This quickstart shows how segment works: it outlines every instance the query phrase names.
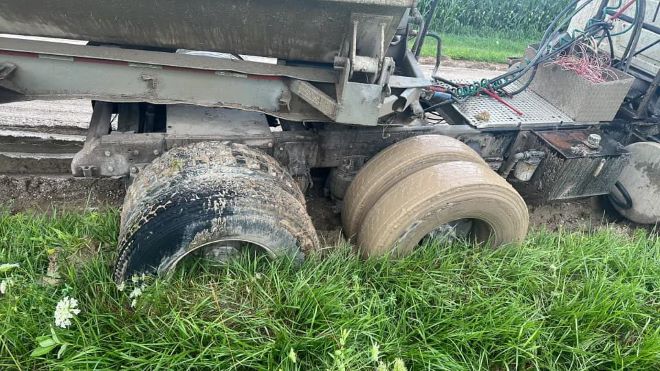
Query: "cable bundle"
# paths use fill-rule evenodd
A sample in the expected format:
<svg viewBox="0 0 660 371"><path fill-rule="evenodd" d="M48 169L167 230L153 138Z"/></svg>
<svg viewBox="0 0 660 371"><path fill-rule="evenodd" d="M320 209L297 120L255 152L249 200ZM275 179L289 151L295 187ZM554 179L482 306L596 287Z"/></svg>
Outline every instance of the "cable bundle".
<svg viewBox="0 0 660 371"><path fill-rule="evenodd" d="M573 71L579 76L588 81L595 83L601 83L609 81L617 80L618 76L610 70L611 62L611 58L603 54L598 51L597 44L595 39L590 40L591 46L584 43L579 43L573 46L569 52L560 56L551 63L559 66L566 71Z"/></svg>
<svg viewBox="0 0 660 371"><path fill-rule="evenodd" d="M630 29L634 29L634 33L619 63L625 69L629 66L630 60L629 56L633 55L642 26L644 13L646 6L646 0L631 0L624 6L620 0L617 7L604 7L595 18L590 20L585 30L576 31L573 35L569 35L562 31L566 24L589 4L594 0L585 0L578 6L581 0L574 0L557 15L544 34L536 55L525 63L499 76L489 80L485 80L468 85L469 89L455 87L449 91L457 102L466 98L480 94L484 90L496 91L501 95L512 96L520 93L529 87L535 76L539 66L560 59L560 63L567 68L577 68L585 75L595 78L604 65L603 60L579 61L562 58L569 51L580 47L579 45L590 40L596 40L600 42L607 39L610 46L611 57L608 66L614 58L612 37L620 34L611 34L612 24L622 13L634 3L636 3L636 10L635 21ZM509 91L505 88L520 80L527 75L527 81L514 91ZM619 9L611 18L606 19L607 14L615 9ZM608 78L601 74L600 78Z"/></svg>

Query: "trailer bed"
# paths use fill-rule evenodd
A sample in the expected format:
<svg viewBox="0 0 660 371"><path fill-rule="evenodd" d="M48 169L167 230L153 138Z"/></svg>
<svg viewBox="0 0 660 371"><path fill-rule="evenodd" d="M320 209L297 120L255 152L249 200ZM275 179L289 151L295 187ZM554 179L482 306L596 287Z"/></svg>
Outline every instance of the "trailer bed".
<svg viewBox="0 0 660 371"><path fill-rule="evenodd" d="M386 40L390 41L406 10L415 4L413 0L271 0L244 1L218 0L163 1L155 0L62 0L54 1L28 0L3 0L0 4L0 33L73 39L93 41L98 43L174 49L185 49L226 52L279 58L291 60L332 63L334 58L348 40L353 20L362 15L386 24Z"/></svg>

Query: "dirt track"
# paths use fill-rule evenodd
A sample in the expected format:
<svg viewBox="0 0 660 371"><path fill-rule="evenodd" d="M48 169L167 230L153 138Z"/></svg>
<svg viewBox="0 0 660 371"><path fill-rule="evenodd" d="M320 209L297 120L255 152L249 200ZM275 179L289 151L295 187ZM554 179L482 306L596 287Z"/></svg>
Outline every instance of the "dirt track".
<svg viewBox="0 0 660 371"><path fill-rule="evenodd" d="M50 127L62 127L87 128L92 111L90 101L74 100L69 101L40 101L22 102L7 104L0 106L0 128L8 126L18 126L33 127L37 126Z"/></svg>

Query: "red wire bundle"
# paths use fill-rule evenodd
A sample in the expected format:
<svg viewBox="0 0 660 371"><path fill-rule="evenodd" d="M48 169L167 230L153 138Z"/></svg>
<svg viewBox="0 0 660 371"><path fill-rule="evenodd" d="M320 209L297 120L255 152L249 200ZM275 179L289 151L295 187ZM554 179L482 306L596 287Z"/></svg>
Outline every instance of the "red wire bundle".
<svg viewBox="0 0 660 371"><path fill-rule="evenodd" d="M559 66L564 70L569 71L573 71L578 75L587 80L594 83L601 83L614 80L618 78L609 68L611 65L611 61L609 57L599 52L594 41L594 46L592 47L582 43L577 44L570 52L557 58L553 63Z"/></svg>

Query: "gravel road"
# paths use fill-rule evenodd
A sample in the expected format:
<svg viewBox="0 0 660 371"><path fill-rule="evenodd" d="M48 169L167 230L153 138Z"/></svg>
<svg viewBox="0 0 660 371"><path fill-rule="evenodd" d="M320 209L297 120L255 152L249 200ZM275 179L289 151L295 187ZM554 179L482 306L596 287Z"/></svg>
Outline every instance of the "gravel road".
<svg viewBox="0 0 660 371"><path fill-rule="evenodd" d="M0 105L0 127L16 126L25 127L38 127L55 128L60 127L87 128L92 112L92 107L90 101L84 100L59 100L57 101L33 101L12 103Z"/></svg>

